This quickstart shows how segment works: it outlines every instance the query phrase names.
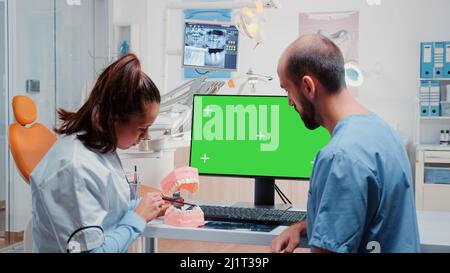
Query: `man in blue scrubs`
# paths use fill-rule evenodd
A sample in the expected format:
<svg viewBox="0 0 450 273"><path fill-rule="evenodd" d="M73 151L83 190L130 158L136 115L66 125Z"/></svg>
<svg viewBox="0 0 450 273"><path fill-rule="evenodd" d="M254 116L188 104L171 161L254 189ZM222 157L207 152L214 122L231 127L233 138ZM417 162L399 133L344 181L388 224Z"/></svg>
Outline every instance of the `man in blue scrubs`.
<svg viewBox="0 0 450 273"><path fill-rule="evenodd" d="M364 252L420 252L420 246L416 213L413 194L411 168L404 146L396 132L382 119L355 100L346 87L345 79L344 60L342 54L333 42L321 35L309 35L301 37L291 44L280 59L278 70L281 87L287 91L290 105L295 107L306 127L312 130L320 126L325 127L332 136L330 143L319 152L316 158L311 179L307 209L307 219L290 227L272 242L271 252L292 252L298 247L301 235L307 235L312 252L337 252L341 253Z"/></svg>

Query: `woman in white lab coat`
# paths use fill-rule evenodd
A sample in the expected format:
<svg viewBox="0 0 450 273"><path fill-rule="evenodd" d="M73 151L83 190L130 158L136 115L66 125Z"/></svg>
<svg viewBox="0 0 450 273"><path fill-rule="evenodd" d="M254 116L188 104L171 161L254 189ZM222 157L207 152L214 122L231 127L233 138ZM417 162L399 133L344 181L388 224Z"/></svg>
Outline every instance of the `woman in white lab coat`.
<svg viewBox="0 0 450 273"><path fill-rule="evenodd" d="M130 53L109 66L99 77L86 103L76 112L71 112L61 109L57 112L63 124L55 130L61 136L31 174L30 182L32 191L32 232L34 252L126 252L128 248L143 231L146 224L159 214L164 203L159 193L148 193L139 200L131 200L132 192L115 149L127 149L148 137L148 129L159 113L160 97L159 91L152 81L142 70L138 58Z"/></svg>

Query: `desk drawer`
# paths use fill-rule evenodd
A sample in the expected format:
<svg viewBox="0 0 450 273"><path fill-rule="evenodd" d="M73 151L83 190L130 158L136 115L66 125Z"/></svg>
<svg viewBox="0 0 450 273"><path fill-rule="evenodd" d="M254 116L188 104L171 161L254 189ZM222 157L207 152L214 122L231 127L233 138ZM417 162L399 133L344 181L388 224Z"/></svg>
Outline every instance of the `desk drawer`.
<svg viewBox="0 0 450 273"><path fill-rule="evenodd" d="M450 163L450 151L425 151L424 154L424 162L427 163Z"/></svg>
<svg viewBox="0 0 450 273"><path fill-rule="evenodd" d="M424 172L424 179L425 183L438 184L449 184L450 186L450 167L425 167Z"/></svg>

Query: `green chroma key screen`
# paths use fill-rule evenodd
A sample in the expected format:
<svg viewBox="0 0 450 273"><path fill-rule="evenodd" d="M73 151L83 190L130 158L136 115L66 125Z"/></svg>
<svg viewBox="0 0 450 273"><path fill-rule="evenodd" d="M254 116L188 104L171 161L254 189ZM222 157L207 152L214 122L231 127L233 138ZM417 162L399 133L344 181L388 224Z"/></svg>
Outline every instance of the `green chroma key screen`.
<svg viewBox="0 0 450 273"><path fill-rule="evenodd" d="M299 115L292 106L288 106L288 97L266 96L239 96L195 95L194 102L192 128L190 165L198 169L200 174L252 177L294 178L305 179L309 178L311 174L315 157L320 149L330 141L330 134L322 127L312 131L305 127Z"/></svg>

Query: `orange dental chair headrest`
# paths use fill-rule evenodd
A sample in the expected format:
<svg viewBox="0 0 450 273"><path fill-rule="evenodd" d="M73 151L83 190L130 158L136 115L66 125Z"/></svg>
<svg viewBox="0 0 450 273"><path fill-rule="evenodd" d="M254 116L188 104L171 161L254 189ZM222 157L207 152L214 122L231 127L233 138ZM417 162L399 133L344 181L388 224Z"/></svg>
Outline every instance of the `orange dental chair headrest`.
<svg viewBox="0 0 450 273"><path fill-rule="evenodd" d="M11 124L9 128L9 139L10 149L17 166L27 183L29 183L29 179L32 172L39 162L46 154L57 139L53 133L43 125L38 123L32 124L37 118L37 113L36 106L32 100L25 96L15 96L12 103L14 115L18 123Z"/></svg>
<svg viewBox="0 0 450 273"><path fill-rule="evenodd" d="M23 96L15 96L13 99L13 104L12 102L14 115L17 122L23 126L31 124L37 119L37 111L36 107L34 103L29 97Z"/></svg>

